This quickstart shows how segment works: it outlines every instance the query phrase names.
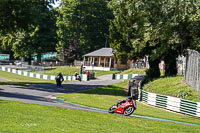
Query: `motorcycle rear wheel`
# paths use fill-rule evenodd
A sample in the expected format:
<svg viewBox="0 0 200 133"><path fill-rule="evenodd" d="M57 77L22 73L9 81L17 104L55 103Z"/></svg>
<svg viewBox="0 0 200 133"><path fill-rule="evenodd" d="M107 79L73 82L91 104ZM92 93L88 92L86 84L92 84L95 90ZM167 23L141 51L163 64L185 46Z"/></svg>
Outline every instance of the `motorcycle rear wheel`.
<svg viewBox="0 0 200 133"><path fill-rule="evenodd" d="M126 116L127 116L131 115L134 111L134 107L132 106L130 106L126 108L125 109L123 114Z"/></svg>

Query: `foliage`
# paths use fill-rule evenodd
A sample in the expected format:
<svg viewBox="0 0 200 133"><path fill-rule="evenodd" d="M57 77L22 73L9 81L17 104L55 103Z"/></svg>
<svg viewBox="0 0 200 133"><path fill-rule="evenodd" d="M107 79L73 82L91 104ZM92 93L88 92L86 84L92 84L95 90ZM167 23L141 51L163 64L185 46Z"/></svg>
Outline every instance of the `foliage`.
<svg viewBox="0 0 200 133"><path fill-rule="evenodd" d="M110 23L110 46L117 51L116 56L120 58L126 58L133 59L142 57L145 55L149 55L149 60L161 59L162 58L170 58L173 60L171 62L167 62L167 59L165 59L165 63L170 67L166 67L166 76L170 76L176 74L176 70L174 70L174 65L168 65L170 64L174 64L175 58L180 54L181 54L183 49L189 48L193 48L198 49L199 45L198 39L199 31L200 17L199 13L199 8L200 3L197 1L191 1L169 0L153 0L149 1L139 0L128 0L124 1L112 0L109 3L109 8L113 10L115 18ZM153 66L157 65L155 62Z"/></svg>
<svg viewBox="0 0 200 133"><path fill-rule="evenodd" d="M59 11L59 14L57 18L57 23L58 29L57 33L59 37L59 39L58 50L66 61L68 61L68 57L72 63L73 59L78 59L82 58L82 55L100 48L103 47L106 41L106 34L108 34L108 27L109 23L108 23L107 19L111 18L112 13L111 11L107 9L107 1L105 0L71 0L62 0L61 3L61 8L57 11Z"/></svg>
<svg viewBox="0 0 200 133"><path fill-rule="evenodd" d="M51 9L51 5L50 4L54 1L50 0L38 0L40 1L31 0L21 1L5 0L1 2L3 10L0 12L3 17L1 25L3 28L0 28L0 32L1 36L0 39L2 42L2 46L5 47L11 47L15 57L20 57L29 56L29 62L31 59L31 55L36 53L39 57L39 61L37 62L40 62L40 57L42 52L44 52L55 51L56 41L56 36L55 15L55 11ZM6 25L2 22L7 21L7 25ZM5 15L6 11L7 13L5 17ZM7 27L7 29L6 29L3 27ZM8 6L9 7L4 7L4 6ZM14 5L9 5L12 4ZM20 8L23 7L25 8ZM31 18L30 20L28 19Z"/></svg>
<svg viewBox="0 0 200 133"><path fill-rule="evenodd" d="M54 3L55 0L1 0L0 3L0 30L6 33L11 32L17 31L19 29L24 29L24 30L28 29L29 26L32 25L36 26L37 24L37 20L40 19L41 21L42 17L41 11L40 9L44 6L50 8L52 8L51 3Z"/></svg>

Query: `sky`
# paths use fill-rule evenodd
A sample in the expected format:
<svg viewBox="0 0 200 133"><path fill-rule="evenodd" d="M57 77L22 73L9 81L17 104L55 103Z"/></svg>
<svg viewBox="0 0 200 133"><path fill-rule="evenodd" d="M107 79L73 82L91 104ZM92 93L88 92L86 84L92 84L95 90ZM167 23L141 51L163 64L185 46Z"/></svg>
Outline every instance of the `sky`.
<svg viewBox="0 0 200 133"><path fill-rule="evenodd" d="M60 0L56 2L55 1L55 5L54 3L53 6L54 8L59 6Z"/></svg>

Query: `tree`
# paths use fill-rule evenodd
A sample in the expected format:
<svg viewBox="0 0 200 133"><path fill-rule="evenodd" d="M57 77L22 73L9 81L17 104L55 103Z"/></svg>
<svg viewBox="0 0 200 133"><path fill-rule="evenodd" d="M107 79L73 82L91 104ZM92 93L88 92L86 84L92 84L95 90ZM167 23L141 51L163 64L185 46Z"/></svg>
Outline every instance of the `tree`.
<svg viewBox="0 0 200 133"><path fill-rule="evenodd" d="M13 18L16 19L16 25L12 24L7 26L10 29L1 29L2 33L1 40L3 41L3 45L6 46L11 46L14 53L15 57L21 57L28 56L29 62L29 64L31 60L31 56L36 53L38 58L37 63L39 64L41 61L41 53L44 52L55 51L56 43L57 42L56 35L56 26L55 24L56 20L55 15L55 11L49 8L50 6L50 2L45 0L40 0L35 2L35 1L28 0L26 1L21 1L18 3L16 2L17 5L24 4L29 1L33 7L30 8L37 9L37 16L34 20L27 23L25 27L23 27L19 26L24 24L22 23L24 22L18 21L18 17L24 21L30 17L25 15L28 15L26 14L21 14L24 15L24 18L20 16L16 15L17 19ZM7 11L10 12L8 11L18 12L17 8L12 7L13 8ZM31 14L35 14L32 9L29 13ZM16 1L8 1L11 2L11 3ZM13 28L12 26L16 27L17 28ZM21 11L19 10L19 12L23 12Z"/></svg>
<svg viewBox="0 0 200 133"><path fill-rule="evenodd" d="M151 73L153 77L159 77L159 71L158 64L160 59L163 58L167 67L166 66L165 76L171 76L176 75L177 71L176 64L176 57L180 54L176 51L181 51L185 48L190 47L196 47L193 42L195 41L193 32L195 27L199 24L199 11L198 13L199 2L188 1L170 0L166 0L162 1L158 0L145 1L141 0L131 0L121 1L113 0L109 3L109 7L114 11L115 19L111 22L109 39L110 37L111 47L117 50L117 56L123 55L130 59L140 57L146 55L150 55L150 67L149 74ZM197 20L198 21L194 21L194 15Z"/></svg>
<svg viewBox="0 0 200 133"><path fill-rule="evenodd" d="M1 0L0 3L0 30L6 33L15 31L19 29L24 29L24 30L28 29L28 26L33 25L37 25L37 21L36 20L40 19L42 14L41 13L41 9L40 11L41 6L45 6L48 8L52 8L51 3L55 3L53 2L58 0Z"/></svg>
<svg viewBox="0 0 200 133"><path fill-rule="evenodd" d="M38 26L36 27L30 27L29 31L18 31L15 35L12 45L12 49L15 53L16 58L17 57L21 57L28 56L29 62L30 63L32 55L37 54L37 64L41 63L41 54L47 52L52 52L56 51L57 36L56 31L56 27L55 22L56 24L55 14L53 10L52 11L48 11L47 9L46 14L47 16L43 18L43 20L38 22Z"/></svg>
<svg viewBox="0 0 200 133"><path fill-rule="evenodd" d="M57 32L59 37L59 41L58 50L62 51L66 51L63 53L68 53L72 59L81 59L83 54L85 54L89 52L100 48L104 46L106 41L106 36L108 33L109 22L106 20L112 17L112 13L107 7L107 1L105 0L62 0L58 18L57 23L57 25L59 29ZM70 58L66 56L65 56L65 58ZM71 54L70 53L71 50Z"/></svg>
<svg viewBox="0 0 200 133"><path fill-rule="evenodd" d="M116 1L114 0L109 3L109 7L113 10L115 18L115 19L110 22L110 32L109 36L110 40L110 46L117 51L115 55L119 58L135 59L143 57L146 55L149 55L149 59L150 69L148 73L150 72L153 77L159 77L160 75L159 67L158 66L160 61L159 59L155 59L153 55L155 51L156 47L159 47L160 43L157 43L156 38L151 38L151 34L153 31L153 26L149 21L147 12L141 11L144 5L143 4L145 3L138 1Z"/></svg>

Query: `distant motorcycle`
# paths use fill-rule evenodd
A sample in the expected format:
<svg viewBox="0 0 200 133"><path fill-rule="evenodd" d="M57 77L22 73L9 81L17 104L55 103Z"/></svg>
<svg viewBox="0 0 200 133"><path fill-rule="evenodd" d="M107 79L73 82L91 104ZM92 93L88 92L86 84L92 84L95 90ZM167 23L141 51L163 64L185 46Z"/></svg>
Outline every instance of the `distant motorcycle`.
<svg viewBox="0 0 200 133"><path fill-rule="evenodd" d="M80 81L81 81L81 79L80 74L79 76L78 74L76 79Z"/></svg>
<svg viewBox="0 0 200 133"><path fill-rule="evenodd" d="M128 116L132 114L136 109L136 103L134 95L133 97L127 97L126 100L118 100L117 104L112 105L109 109L108 112L110 113L114 113L125 114L123 115Z"/></svg>
<svg viewBox="0 0 200 133"><path fill-rule="evenodd" d="M81 76L76 72L75 71L75 76L76 80L82 81L81 80Z"/></svg>
<svg viewBox="0 0 200 133"><path fill-rule="evenodd" d="M61 86L62 82L64 81L64 79L61 73L60 73L56 76L56 80L57 86Z"/></svg>

